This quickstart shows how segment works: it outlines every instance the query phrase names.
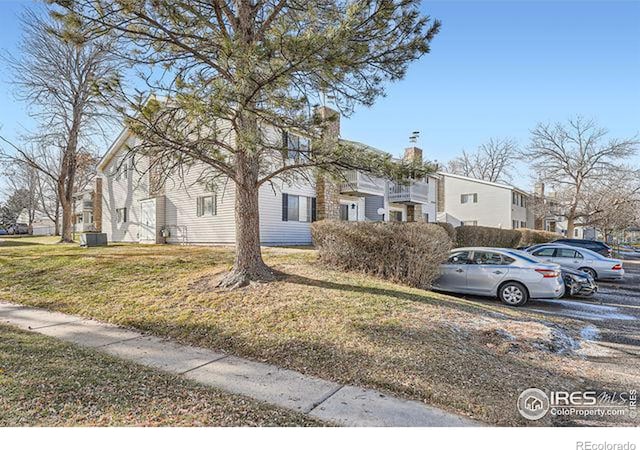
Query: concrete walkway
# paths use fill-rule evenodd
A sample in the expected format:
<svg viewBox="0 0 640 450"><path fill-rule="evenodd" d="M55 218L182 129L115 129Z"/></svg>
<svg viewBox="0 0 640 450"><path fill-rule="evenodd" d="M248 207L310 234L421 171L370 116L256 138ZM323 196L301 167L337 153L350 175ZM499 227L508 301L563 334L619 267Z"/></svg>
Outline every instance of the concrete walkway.
<svg viewBox="0 0 640 450"><path fill-rule="evenodd" d="M374 390L339 384L278 367L245 359L206 349L182 345L174 342L116 326L65 314L13 304L0 302L0 322L5 323L82 346L96 349L123 359L183 376L196 382L300 412L319 419L347 426L474 426L481 425L468 419L417 402L395 398Z"/></svg>

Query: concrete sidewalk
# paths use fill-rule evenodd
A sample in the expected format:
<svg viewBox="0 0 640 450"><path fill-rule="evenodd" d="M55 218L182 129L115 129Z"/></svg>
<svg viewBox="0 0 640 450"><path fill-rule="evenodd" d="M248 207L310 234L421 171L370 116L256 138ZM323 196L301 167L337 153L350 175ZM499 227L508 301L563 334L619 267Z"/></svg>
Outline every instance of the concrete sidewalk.
<svg viewBox="0 0 640 450"><path fill-rule="evenodd" d="M78 317L14 304L0 302L0 322L83 346L93 348L120 358L189 378L203 384L300 412L319 419L347 426L475 426L482 425L469 419L427 406L419 402L395 398L374 390L339 384L278 367L245 359L206 349L187 346L124 328Z"/></svg>

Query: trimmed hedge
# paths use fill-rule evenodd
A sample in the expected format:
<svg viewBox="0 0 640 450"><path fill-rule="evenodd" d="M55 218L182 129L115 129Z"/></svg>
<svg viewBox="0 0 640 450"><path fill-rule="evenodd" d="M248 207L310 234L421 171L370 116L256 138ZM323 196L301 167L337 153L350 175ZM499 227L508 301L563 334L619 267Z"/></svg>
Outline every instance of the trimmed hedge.
<svg viewBox="0 0 640 450"><path fill-rule="evenodd" d="M549 242L559 238L558 234L540 230L535 230L522 228L514 230L479 226L460 226L456 228L456 245L459 247L493 247L514 248Z"/></svg>
<svg viewBox="0 0 640 450"><path fill-rule="evenodd" d="M521 233L517 230L502 229L489 227L477 226L463 226L456 227L456 243L458 247L472 247L476 246L483 247L504 247L513 248L517 247L521 237Z"/></svg>
<svg viewBox="0 0 640 450"><path fill-rule="evenodd" d="M562 236L556 233L551 232L542 230L536 230L523 228L516 230L521 232L521 238L518 246L528 246L545 243L553 241L562 237Z"/></svg>
<svg viewBox="0 0 640 450"><path fill-rule="evenodd" d="M456 229L452 224L445 222L436 222L436 226L437 225L443 228L447 233L452 242L456 242Z"/></svg>
<svg viewBox="0 0 640 450"><path fill-rule="evenodd" d="M398 222L363 222L319 221L312 224L312 238L319 252L320 260L327 265L345 270L359 271L386 279L407 284L414 287L427 288L439 276L439 264L447 258L452 243L444 229L438 225L416 222L408 223Z"/></svg>

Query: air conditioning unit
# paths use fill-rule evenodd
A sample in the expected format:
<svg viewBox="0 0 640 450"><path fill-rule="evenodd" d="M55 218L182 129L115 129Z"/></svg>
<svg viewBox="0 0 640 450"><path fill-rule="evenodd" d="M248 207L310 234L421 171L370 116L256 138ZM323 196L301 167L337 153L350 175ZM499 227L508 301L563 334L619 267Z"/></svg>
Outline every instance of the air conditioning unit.
<svg viewBox="0 0 640 450"><path fill-rule="evenodd" d="M80 247L86 247L107 246L107 237L106 233L85 232L80 235Z"/></svg>

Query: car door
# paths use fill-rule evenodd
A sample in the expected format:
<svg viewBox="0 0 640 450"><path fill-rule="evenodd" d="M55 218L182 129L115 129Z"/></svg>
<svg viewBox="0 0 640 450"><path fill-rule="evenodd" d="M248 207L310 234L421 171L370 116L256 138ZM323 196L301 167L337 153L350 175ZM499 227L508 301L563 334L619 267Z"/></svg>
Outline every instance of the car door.
<svg viewBox="0 0 640 450"><path fill-rule="evenodd" d="M570 248L558 248L554 258L554 262L564 267L575 269L582 267L583 263L583 258L582 254L578 251Z"/></svg>
<svg viewBox="0 0 640 450"><path fill-rule="evenodd" d="M467 287L467 270L470 260L470 251L456 251L451 253L449 257L445 263L441 264L440 269L441 274L434 284L435 288L457 292L465 292Z"/></svg>
<svg viewBox="0 0 640 450"><path fill-rule="evenodd" d="M492 251L481 250L474 250L472 257L472 263L468 265L467 276L467 287L468 291L483 295L495 295L498 285L506 276L509 271L509 264L513 259L504 256L500 253Z"/></svg>

